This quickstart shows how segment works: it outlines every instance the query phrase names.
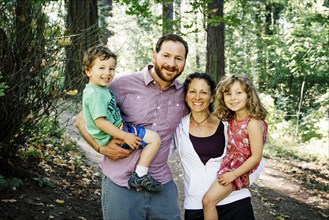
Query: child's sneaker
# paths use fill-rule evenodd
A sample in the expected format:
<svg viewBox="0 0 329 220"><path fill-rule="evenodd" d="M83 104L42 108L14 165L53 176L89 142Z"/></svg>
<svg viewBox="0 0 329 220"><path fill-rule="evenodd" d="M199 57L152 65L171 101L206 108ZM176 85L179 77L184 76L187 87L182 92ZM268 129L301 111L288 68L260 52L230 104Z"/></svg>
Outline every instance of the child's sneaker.
<svg viewBox="0 0 329 220"><path fill-rule="evenodd" d="M163 185L148 174L145 175L139 178L136 172L133 172L128 182L131 187L136 188L143 188L148 191L151 192L159 192L163 190Z"/></svg>

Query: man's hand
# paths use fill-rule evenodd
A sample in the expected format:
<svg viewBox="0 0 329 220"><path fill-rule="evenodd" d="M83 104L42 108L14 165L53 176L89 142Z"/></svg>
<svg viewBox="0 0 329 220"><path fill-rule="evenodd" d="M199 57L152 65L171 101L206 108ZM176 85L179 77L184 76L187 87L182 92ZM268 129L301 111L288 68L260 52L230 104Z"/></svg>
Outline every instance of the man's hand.
<svg viewBox="0 0 329 220"><path fill-rule="evenodd" d="M249 188L250 184L249 176L246 177L246 182L244 186L242 187L245 188Z"/></svg>
<svg viewBox="0 0 329 220"><path fill-rule="evenodd" d="M128 156L131 152L131 150L128 150L121 147L120 145L124 143L122 140L117 139L113 139L107 144L109 145L100 147L100 153L105 156L113 160L116 160L124 158Z"/></svg>

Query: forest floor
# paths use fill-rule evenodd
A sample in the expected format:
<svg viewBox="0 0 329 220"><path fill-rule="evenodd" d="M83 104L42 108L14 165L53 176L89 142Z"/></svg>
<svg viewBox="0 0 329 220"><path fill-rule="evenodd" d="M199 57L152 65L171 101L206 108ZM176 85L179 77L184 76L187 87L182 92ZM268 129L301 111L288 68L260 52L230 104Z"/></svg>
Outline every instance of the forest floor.
<svg viewBox="0 0 329 220"><path fill-rule="evenodd" d="M78 151L71 149L60 150L53 144L41 144L39 149L43 149L41 156L11 162L24 168L15 173L23 182L16 187L8 187L0 191L0 220L19 219L85 219L96 220L102 218L100 197L101 191L101 174L97 165L102 157L91 149L83 140L79 140L77 132L73 131L71 135L75 136L80 147ZM279 158L266 159L266 168L257 181L251 188L254 211L257 220L281 220L290 219L299 220L303 219L308 220L329 219L329 177L328 164L309 163ZM183 184L182 173L177 154L170 163L179 191L179 203L183 215ZM20 181L12 179L12 183Z"/></svg>

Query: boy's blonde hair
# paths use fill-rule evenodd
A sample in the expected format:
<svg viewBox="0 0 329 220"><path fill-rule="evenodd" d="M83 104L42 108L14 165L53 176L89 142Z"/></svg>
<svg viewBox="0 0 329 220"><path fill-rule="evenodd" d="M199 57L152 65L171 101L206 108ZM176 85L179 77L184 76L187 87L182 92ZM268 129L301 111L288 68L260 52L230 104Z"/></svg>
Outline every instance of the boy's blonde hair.
<svg viewBox="0 0 329 220"><path fill-rule="evenodd" d="M103 45L97 45L89 48L85 51L83 60L82 69L83 73L87 70L91 68L94 64L94 60L97 58L101 59L102 60L106 60L110 58L116 59L114 60L117 61L117 55L114 54L107 46Z"/></svg>
<svg viewBox="0 0 329 220"><path fill-rule="evenodd" d="M214 108L214 113L222 120L232 120L235 116L235 112L227 108L224 102L224 93L229 91L234 82L239 82L242 88L247 94L247 101L246 106L249 116L249 117L260 120L264 120L268 113L262 103L259 97L256 89L251 80L247 77L243 75L230 75L221 80L217 86L215 95Z"/></svg>

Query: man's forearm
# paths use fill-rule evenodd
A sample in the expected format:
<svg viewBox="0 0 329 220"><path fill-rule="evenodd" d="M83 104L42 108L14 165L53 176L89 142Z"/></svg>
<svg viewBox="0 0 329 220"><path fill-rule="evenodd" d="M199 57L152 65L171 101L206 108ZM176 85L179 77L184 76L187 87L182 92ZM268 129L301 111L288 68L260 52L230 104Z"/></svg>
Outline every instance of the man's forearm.
<svg viewBox="0 0 329 220"><path fill-rule="evenodd" d="M82 113L81 111L77 117L75 124L84 140L96 151L99 153L100 153L100 146L88 132L87 132L84 121L82 117L83 117Z"/></svg>
<svg viewBox="0 0 329 220"><path fill-rule="evenodd" d="M264 159L262 159L259 164L259 165L255 171L251 174L249 176L249 180L250 186L258 179L261 173L264 169L265 168Z"/></svg>

